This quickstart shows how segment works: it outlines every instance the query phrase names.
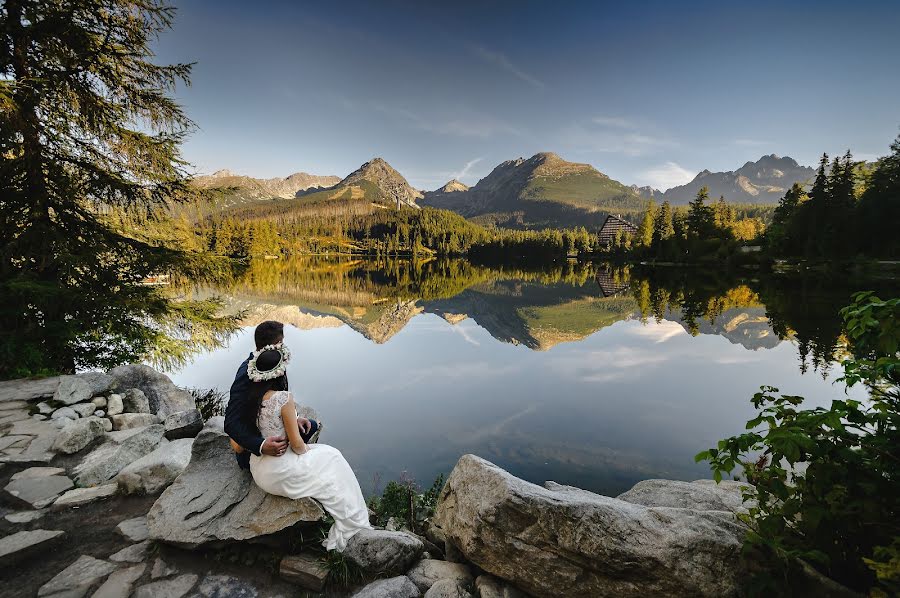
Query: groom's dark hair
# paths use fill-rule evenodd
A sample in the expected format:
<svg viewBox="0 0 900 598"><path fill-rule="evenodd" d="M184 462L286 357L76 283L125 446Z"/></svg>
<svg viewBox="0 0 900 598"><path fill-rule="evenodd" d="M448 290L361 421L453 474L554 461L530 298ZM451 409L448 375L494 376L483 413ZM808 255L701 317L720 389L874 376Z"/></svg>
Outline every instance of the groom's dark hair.
<svg viewBox="0 0 900 598"><path fill-rule="evenodd" d="M284 327L282 323L277 321L264 321L256 327L254 334L254 338L257 350L261 349L266 346L274 344L282 340L284 336L283 329Z"/></svg>

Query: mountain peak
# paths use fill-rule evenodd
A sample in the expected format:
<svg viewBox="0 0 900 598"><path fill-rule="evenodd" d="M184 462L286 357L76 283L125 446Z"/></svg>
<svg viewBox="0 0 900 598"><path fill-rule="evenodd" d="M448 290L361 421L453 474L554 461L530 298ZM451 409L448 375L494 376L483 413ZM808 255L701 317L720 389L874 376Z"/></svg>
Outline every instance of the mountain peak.
<svg viewBox="0 0 900 598"><path fill-rule="evenodd" d="M458 180L454 178L450 181L440 188L435 191L438 193L444 193L461 192L468 191L469 187L463 183Z"/></svg>
<svg viewBox="0 0 900 598"><path fill-rule="evenodd" d="M214 178L224 178L238 176L236 173L231 170L227 169L221 169L212 173L209 177Z"/></svg>
<svg viewBox="0 0 900 598"><path fill-rule="evenodd" d="M755 162L749 161L735 171L712 172L707 169L702 170L690 183L672 188L665 192L664 198L674 204L688 203L702 186L707 186L712 197L724 196L730 202L771 203L777 202L794 182L807 182L814 174L813 169L799 165L793 158L772 153L761 157Z"/></svg>

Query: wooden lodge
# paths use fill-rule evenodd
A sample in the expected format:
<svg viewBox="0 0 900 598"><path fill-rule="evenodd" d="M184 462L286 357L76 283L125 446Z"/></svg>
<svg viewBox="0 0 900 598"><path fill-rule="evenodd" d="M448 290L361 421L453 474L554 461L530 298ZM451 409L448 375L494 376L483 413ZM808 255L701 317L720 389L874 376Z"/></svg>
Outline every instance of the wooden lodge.
<svg viewBox="0 0 900 598"><path fill-rule="evenodd" d="M598 235L598 239L601 245L608 247L615 241L617 235L620 231L623 236L626 234L636 235L638 232L638 228L632 224L614 215L608 215L600 229Z"/></svg>

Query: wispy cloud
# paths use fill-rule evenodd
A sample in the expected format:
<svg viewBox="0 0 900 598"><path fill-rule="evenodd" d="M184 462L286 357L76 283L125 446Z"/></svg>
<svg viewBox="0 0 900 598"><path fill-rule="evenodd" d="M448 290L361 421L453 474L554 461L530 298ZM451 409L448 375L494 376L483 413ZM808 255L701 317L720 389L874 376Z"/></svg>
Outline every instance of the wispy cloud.
<svg viewBox="0 0 900 598"><path fill-rule="evenodd" d="M630 120L625 118L619 117L598 116L591 119L594 124L609 127L614 127L626 129L637 129L636 125Z"/></svg>
<svg viewBox="0 0 900 598"><path fill-rule="evenodd" d="M495 66L511 74L522 81L538 89L543 89L546 85L540 80L513 64L507 56L499 52L494 51L479 45L472 44L468 47L474 54L485 62Z"/></svg>
<svg viewBox="0 0 900 598"><path fill-rule="evenodd" d="M483 157L479 157L474 159L467 162L462 169L455 173L454 174L453 178L460 180L468 175L473 167L477 164L483 160Z"/></svg>
<svg viewBox="0 0 900 598"><path fill-rule="evenodd" d="M652 135L617 127L613 128L576 124L563 129L561 136L562 143L571 147L580 152L607 153L617 153L633 157L645 155L656 152L660 149L678 146L676 142L666 137Z"/></svg>
<svg viewBox="0 0 900 598"><path fill-rule="evenodd" d="M640 175L643 182L657 189L664 190L677 186L685 184L693 180L695 173L684 168L674 162L669 161L663 164L645 171Z"/></svg>

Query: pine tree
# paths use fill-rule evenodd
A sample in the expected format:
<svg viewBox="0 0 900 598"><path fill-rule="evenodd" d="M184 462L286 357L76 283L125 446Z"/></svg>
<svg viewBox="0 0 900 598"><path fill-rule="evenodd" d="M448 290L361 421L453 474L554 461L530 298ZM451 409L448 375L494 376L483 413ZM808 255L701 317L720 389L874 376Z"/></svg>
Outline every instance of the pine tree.
<svg viewBox="0 0 900 598"><path fill-rule="evenodd" d="M156 206L189 197L190 187L178 146L194 125L170 96L178 83L188 81L190 64L155 65L151 45L172 23L174 9L159 0L130 1L124 0L7 0L0 14L0 103L0 154L0 289L4 298L0 321L0 375L52 370L72 371L76 366L106 366L147 353L171 325L184 331L204 323L224 331L225 321L213 318L211 305L190 312L172 305L159 290L140 284L146 277L169 272L185 263L181 254L146 243L139 231L123 231L108 216L113 210L147 214Z"/></svg>
<svg viewBox="0 0 900 598"><path fill-rule="evenodd" d="M879 160L869 177L868 184L859 202L856 237L860 240L864 249L871 254L882 257L900 258L900 236L897 229L900 218L900 135L890 145L891 154Z"/></svg>
<svg viewBox="0 0 900 598"><path fill-rule="evenodd" d="M673 237L675 234L673 223L673 215L670 203L666 199L662 204L657 215L654 225L653 240L652 242L654 247L658 247L663 242Z"/></svg>
<svg viewBox="0 0 900 598"><path fill-rule="evenodd" d="M638 238L641 245L648 247L652 244L657 210L654 202L650 199L639 229Z"/></svg>
<svg viewBox="0 0 900 598"><path fill-rule="evenodd" d="M688 230L690 235L697 238L707 238L709 235L714 225L713 209L705 203L709 198L709 187L703 186L698 192L693 200L689 203L689 207L687 221Z"/></svg>

